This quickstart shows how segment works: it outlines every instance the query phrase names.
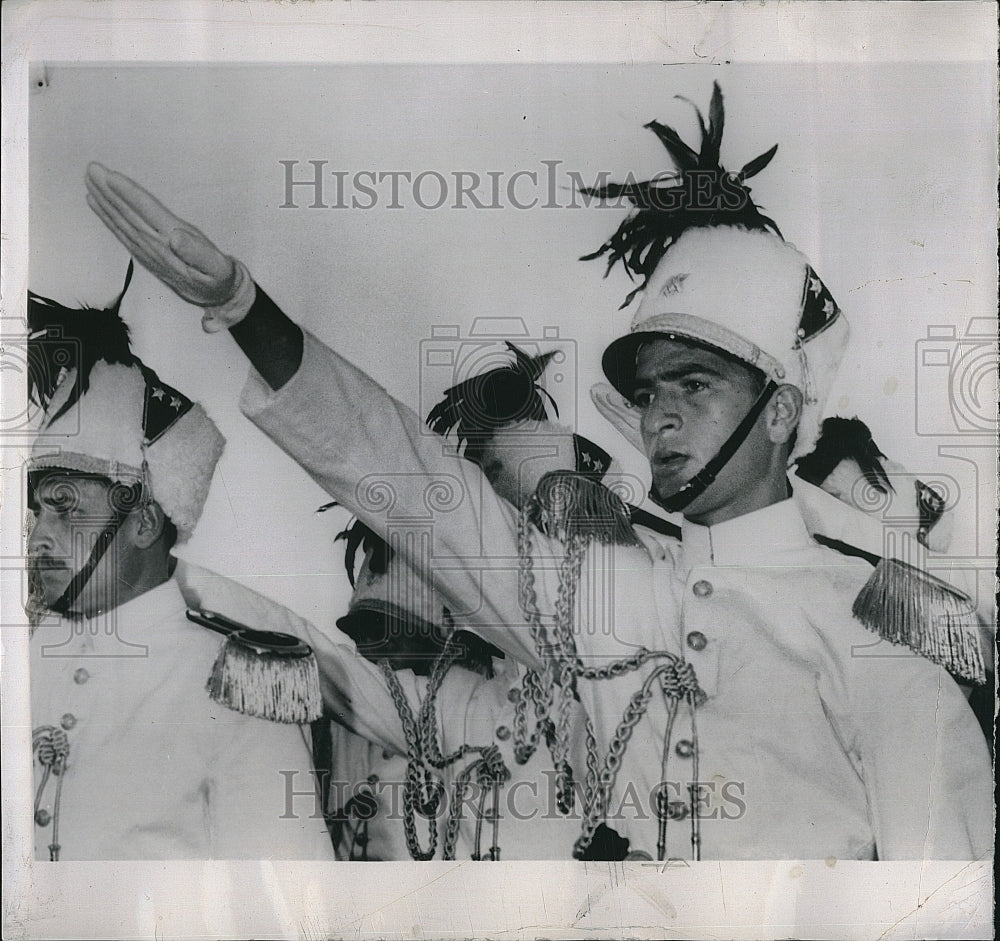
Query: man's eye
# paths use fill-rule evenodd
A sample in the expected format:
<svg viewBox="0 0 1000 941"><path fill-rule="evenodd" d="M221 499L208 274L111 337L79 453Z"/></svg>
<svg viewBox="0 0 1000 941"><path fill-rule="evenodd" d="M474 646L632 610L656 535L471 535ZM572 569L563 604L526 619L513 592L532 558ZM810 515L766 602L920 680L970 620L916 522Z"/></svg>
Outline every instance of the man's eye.
<svg viewBox="0 0 1000 941"><path fill-rule="evenodd" d="M648 391L635 392L632 398L632 404L639 408L647 408L652 403L653 397L652 393Z"/></svg>
<svg viewBox="0 0 1000 941"><path fill-rule="evenodd" d="M698 392L707 388L708 384L702 380L698 379L688 379L683 382L683 387L686 392Z"/></svg>

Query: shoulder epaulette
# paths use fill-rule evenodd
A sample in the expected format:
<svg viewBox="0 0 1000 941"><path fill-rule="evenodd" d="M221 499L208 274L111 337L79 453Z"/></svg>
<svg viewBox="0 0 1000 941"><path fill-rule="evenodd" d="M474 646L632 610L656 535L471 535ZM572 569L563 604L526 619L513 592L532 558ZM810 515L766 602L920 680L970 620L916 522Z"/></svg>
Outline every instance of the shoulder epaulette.
<svg viewBox="0 0 1000 941"><path fill-rule="evenodd" d="M576 539L619 545L637 545L639 541L632 527L629 509L622 499L612 490L590 476L575 471L557 470L545 474L541 479L527 507L528 517L531 523L546 535L566 543Z"/></svg>
<svg viewBox="0 0 1000 941"><path fill-rule="evenodd" d="M224 635L226 639L214 664L206 687L213 701L244 714L284 723L308 723L322 717L322 699L317 661L311 647L300 639L289 634L254 629L211 611L189 609L186 613L189 620Z"/></svg>
<svg viewBox="0 0 1000 941"><path fill-rule="evenodd" d="M898 559L882 557L844 542L814 533L815 541L846 556L863 559L874 567L873 573L854 600L852 613L865 627L883 639L902 645L944 667L957 678L981 685L987 680L974 603L967 595L933 575Z"/></svg>

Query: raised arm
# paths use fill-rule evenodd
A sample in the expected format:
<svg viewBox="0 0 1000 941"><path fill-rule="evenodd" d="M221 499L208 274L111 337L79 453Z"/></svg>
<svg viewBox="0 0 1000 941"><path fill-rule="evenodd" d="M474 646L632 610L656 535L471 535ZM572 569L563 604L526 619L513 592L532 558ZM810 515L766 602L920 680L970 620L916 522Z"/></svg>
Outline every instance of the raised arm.
<svg viewBox="0 0 1000 941"><path fill-rule="evenodd" d="M538 663L519 601L517 522L515 509L494 494L478 467L457 457L441 438L427 431L415 413L390 397L375 381L295 325L252 280L244 266L219 250L202 232L174 215L138 184L95 163L87 172L88 203L134 257L184 299L204 309L206 330L228 327L254 367L241 401L243 411L335 498L407 557L419 577L435 581L453 615L517 658L532 666ZM537 580L540 610L550 611L544 578Z"/></svg>

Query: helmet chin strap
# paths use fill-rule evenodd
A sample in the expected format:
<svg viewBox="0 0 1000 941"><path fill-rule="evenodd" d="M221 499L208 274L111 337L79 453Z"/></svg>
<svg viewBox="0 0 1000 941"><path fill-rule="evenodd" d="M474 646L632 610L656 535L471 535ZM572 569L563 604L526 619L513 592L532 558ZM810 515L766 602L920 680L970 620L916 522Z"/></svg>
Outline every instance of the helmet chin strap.
<svg viewBox="0 0 1000 941"><path fill-rule="evenodd" d="M773 380L769 380L750 410L716 454L699 472L671 496L663 497L656 493L654 484L650 491L651 500L669 512L681 511L697 498L714 482L718 475L743 443L766 406L778 386Z"/></svg>
<svg viewBox="0 0 1000 941"><path fill-rule="evenodd" d="M66 617L79 616L81 612L71 612L71 607L77 599L110 546L128 513L117 509L113 517L100 532L87 559L74 576L60 597L49 607L51 611Z"/></svg>

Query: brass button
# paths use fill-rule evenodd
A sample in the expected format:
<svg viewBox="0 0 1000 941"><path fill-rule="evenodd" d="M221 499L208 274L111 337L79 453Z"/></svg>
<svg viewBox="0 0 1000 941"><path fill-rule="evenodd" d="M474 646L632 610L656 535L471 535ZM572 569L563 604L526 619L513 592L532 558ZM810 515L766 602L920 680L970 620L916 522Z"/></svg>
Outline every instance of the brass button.
<svg viewBox="0 0 1000 941"><path fill-rule="evenodd" d="M652 859L651 855L645 851L639 850L629 851L625 858L625 861L651 861Z"/></svg>
<svg viewBox="0 0 1000 941"><path fill-rule="evenodd" d="M511 687L507 693L507 698L509 702L514 703L518 702L520 698L520 689L516 687Z"/></svg>
<svg viewBox="0 0 1000 941"><path fill-rule="evenodd" d="M512 734L510 730L506 725L497 726L496 733L497 739L504 741L508 740Z"/></svg>
<svg viewBox="0 0 1000 941"><path fill-rule="evenodd" d="M36 825L43 827L47 826L51 820L51 815L47 810L41 809L34 813L34 818Z"/></svg>
<svg viewBox="0 0 1000 941"><path fill-rule="evenodd" d="M682 758L690 758L694 753L694 745L692 741L686 739L682 739L677 742L675 747L675 751L678 756Z"/></svg>
<svg viewBox="0 0 1000 941"><path fill-rule="evenodd" d="M686 639L688 647L695 651L703 651L707 645L707 639L703 633L699 631L693 631L688 634Z"/></svg>
<svg viewBox="0 0 1000 941"><path fill-rule="evenodd" d="M393 753L388 749L382 749L382 758L384 761L388 761L392 759Z"/></svg>
<svg viewBox="0 0 1000 941"><path fill-rule="evenodd" d="M693 592L697 597L702 598L710 596L713 592L713 587L710 582L703 580L699 580L694 583L692 587Z"/></svg>
<svg viewBox="0 0 1000 941"><path fill-rule="evenodd" d="M76 670L73 675L73 679L76 684L81 685L87 682L90 677L89 673L86 669L81 667Z"/></svg>
<svg viewBox="0 0 1000 941"><path fill-rule="evenodd" d="M61 718L61 725L62 729L68 731L73 729L78 721L72 713L66 713Z"/></svg>
<svg viewBox="0 0 1000 941"><path fill-rule="evenodd" d="M667 817L672 820L684 820L688 815L688 805L682 801L670 801L667 806Z"/></svg>

